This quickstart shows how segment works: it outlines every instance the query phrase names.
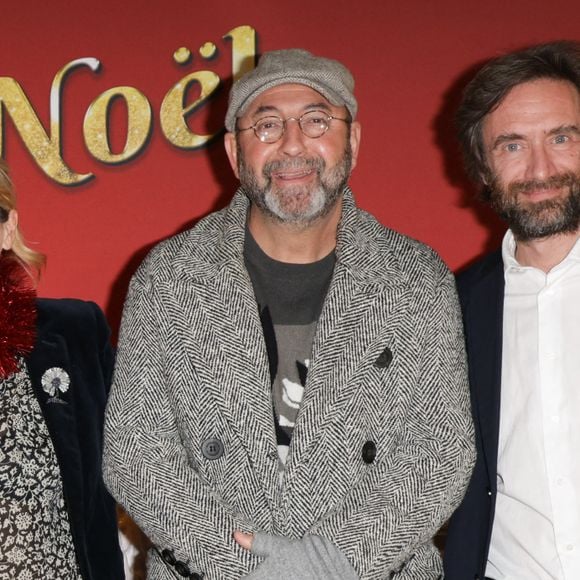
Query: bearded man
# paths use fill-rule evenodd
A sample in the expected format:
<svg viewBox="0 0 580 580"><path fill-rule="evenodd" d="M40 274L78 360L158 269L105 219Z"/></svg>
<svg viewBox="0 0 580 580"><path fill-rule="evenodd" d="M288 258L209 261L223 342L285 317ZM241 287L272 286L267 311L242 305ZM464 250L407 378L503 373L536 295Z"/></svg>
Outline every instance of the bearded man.
<svg viewBox="0 0 580 580"><path fill-rule="evenodd" d="M445 553L445 579L576 580L580 577L580 457L577 447L580 435L580 42L561 42L540 45L497 58L486 65L467 87L458 115L458 126L468 170L483 187L483 196L509 225L501 250L483 259L457 278L464 317L478 449L478 459L466 498L451 520Z"/></svg>
<svg viewBox="0 0 580 580"><path fill-rule="evenodd" d="M463 497L475 456L461 319L452 276L431 249L385 228L356 206L346 182L357 161L360 137L353 77L341 63L294 49L265 53L257 67L233 85L226 120L225 150L241 185L228 208L204 218L196 227L161 244L146 259L132 281L124 313L116 372L106 422L105 478L111 491L152 540L148 578L152 579L271 580L437 579L443 567L431 538Z"/></svg>

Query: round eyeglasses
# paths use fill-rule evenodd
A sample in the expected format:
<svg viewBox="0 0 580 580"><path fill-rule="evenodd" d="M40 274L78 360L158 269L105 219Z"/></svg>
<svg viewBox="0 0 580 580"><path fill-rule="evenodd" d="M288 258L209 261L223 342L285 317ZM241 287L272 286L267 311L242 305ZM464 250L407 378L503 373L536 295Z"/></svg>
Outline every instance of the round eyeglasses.
<svg viewBox="0 0 580 580"><path fill-rule="evenodd" d="M349 123L350 119L344 119L332 116L323 111L315 110L306 112L299 118L291 117L284 119L277 116L269 116L261 118L252 126L245 128L237 128L239 132L253 130L257 138L263 143L271 144L279 140L283 135L285 131L287 122L292 120L297 122L303 134L308 137L314 139L319 138L329 130L331 120L337 120Z"/></svg>

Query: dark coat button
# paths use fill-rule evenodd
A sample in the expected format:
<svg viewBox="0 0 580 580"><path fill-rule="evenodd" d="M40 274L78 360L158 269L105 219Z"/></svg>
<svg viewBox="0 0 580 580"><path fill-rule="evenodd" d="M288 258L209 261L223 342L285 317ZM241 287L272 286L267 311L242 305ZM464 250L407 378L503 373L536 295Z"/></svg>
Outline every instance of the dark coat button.
<svg viewBox="0 0 580 580"><path fill-rule="evenodd" d="M387 368L390 364L393 358L391 350L387 346L381 353L378 357L374 363L376 367L381 368Z"/></svg>
<svg viewBox="0 0 580 580"><path fill-rule="evenodd" d="M172 550L166 549L165 549L161 551L161 556L164 561L165 562L169 565L173 566L176 562L177 561Z"/></svg>
<svg viewBox="0 0 580 580"><path fill-rule="evenodd" d="M191 573L188 566L183 562L179 561L178 560L175 564L175 569L180 576L185 577L189 577Z"/></svg>
<svg viewBox="0 0 580 580"><path fill-rule="evenodd" d="M209 460L214 460L218 459L222 456L224 452L224 448L223 444L220 440L215 438L212 438L207 440L202 443L202 453L205 458Z"/></svg>
<svg viewBox="0 0 580 580"><path fill-rule="evenodd" d="M202 580L203 578L203 574L193 573L190 576L190 580Z"/></svg>
<svg viewBox="0 0 580 580"><path fill-rule="evenodd" d="M376 446L374 442L369 440L363 445L362 452L362 457L364 462L368 464L372 463L376 456Z"/></svg>

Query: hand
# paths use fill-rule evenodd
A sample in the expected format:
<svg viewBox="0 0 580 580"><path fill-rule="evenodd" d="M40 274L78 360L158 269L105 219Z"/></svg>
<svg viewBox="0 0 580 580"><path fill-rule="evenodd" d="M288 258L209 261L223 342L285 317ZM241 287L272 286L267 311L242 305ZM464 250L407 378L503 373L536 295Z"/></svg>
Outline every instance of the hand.
<svg viewBox="0 0 580 580"><path fill-rule="evenodd" d="M235 541L243 548L249 551L251 551L254 539L254 535L250 533L246 533L236 530L233 534Z"/></svg>

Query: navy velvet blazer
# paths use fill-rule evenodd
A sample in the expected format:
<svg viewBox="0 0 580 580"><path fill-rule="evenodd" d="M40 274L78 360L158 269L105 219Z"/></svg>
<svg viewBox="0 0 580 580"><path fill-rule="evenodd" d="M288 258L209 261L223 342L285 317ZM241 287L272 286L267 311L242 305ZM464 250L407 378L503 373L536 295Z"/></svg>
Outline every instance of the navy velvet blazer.
<svg viewBox="0 0 580 580"><path fill-rule="evenodd" d="M466 580L483 579L486 566L495 508L497 460L499 428L504 287L504 275L501 251L497 250L458 276L457 284L464 320L472 404L476 434L477 462L465 498L450 520L444 558L445 580Z"/></svg>
<svg viewBox="0 0 580 580"><path fill-rule="evenodd" d="M39 299L37 303L38 313L36 342L33 352L25 359L33 388L42 410L55 450L60 469L76 554L83 580L114 580L125 578L118 538L115 504L104 486L101 475L102 435L104 411L112 373L113 355L109 340L109 330L103 314L96 304L74 300L59 300ZM58 366L67 372L71 380L67 391L59 395L62 403L51 402L49 394L44 391L41 380L46 369Z"/></svg>

